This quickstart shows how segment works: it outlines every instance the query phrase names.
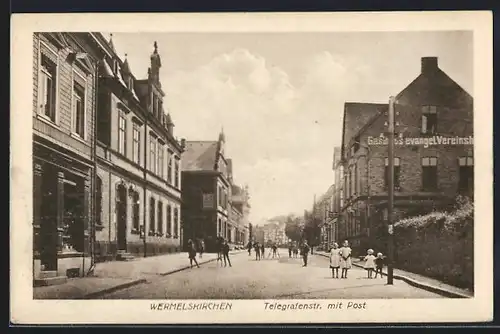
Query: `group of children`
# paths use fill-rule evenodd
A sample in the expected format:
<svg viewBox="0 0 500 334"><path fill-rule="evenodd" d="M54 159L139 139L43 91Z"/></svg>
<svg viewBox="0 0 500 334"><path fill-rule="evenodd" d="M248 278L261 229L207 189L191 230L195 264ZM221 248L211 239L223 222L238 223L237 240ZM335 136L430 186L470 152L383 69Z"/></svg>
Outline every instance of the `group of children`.
<svg viewBox="0 0 500 334"><path fill-rule="evenodd" d="M339 268L342 269L341 278L347 278L348 271L352 266L352 262L351 258L352 250L349 246L349 242L346 240L341 248L339 248L338 244L334 243L330 251L330 267L332 271L332 278L339 278ZM377 278L379 273L382 278L382 272L385 257L379 252L375 258L373 249L368 249L367 254L364 258L365 263L364 267L367 271L368 279Z"/></svg>

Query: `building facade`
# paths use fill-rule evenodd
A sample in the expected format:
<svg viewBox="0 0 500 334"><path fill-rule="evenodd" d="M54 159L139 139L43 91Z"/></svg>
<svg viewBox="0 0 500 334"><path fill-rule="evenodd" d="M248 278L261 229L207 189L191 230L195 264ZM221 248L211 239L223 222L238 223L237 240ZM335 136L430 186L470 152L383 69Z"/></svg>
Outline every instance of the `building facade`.
<svg viewBox="0 0 500 334"><path fill-rule="evenodd" d="M460 194L473 197L473 98L438 67L438 58L425 56L421 61L421 74L396 96L395 113L395 131L394 178L395 182L394 205L395 220L410 216L426 213L435 209L446 208L453 203L456 196ZM388 104L345 103L342 143L342 161L344 172L344 204L341 208L342 223L341 238L351 240L352 247L363 254L368 247L385 250L387 231L388 170L387 129Z"/></svg>
<svg viewBox="0 0 500 334"><path fill-rule="evenodd" d="M132 254L136 256L145 256L180 251L181 215L181 179L180 175L182 147L173 134L174 125L164 106L164 93L161 86L160 77L161 59L156 41L150 59L151 65L146 79L137 79L132 72L126 58L122 60L117 54L111 40L107 40L99 33L96 37L106 52L100 64L100 73L98 86L97 125L97 141L96 158L97 164L96 187L96 219L95 224L96 232L95 255L98 261L127 258Z"/></svg>
<svg viewBox="0 0 500 334"><path fill-rule="evenodd" d="M34 284L45 284L48 279L64 279L68 276L83 276L91 266L91 240L92 202L94 163L94 152L95 138L94 134L96 93L97 63L101 56L101 51L90 33L34 33L33 38L33 205L33 272Z"/></svg>
<svg viewBox="0 0 500 334"><path fill-rule="evenodd" d="M187 141L182 172L183 191L182 195L183 205L182 209L183 231L183 244L186 248L188 240L204 240L207 251L215 251L215 242L217 237L221 237L234 245L242 239L246 240L248 232L248 226L246 222L248 213L247 196L246 192L236 193L236 189L241 189L232 185L232 162L225 155L225 136L222 130L217 141ZM231 197L234 191L233 200Z"/></svg>

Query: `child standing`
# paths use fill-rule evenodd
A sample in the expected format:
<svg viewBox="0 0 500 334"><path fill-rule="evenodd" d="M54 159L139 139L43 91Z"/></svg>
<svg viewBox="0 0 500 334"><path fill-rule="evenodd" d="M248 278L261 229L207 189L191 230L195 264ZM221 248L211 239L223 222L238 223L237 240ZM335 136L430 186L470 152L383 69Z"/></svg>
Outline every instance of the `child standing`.
<svg viewBox="0 0 500 334"><path fill-rule="evenodd" d="M348 271L352 266L352 260L351 258L352 250L349 246L349 241L345 240L343 245L344 246L340 248L341 259L340 257L340 268L342 269L341 278L347 278L347 275Z"/></svg>
<svg viewBox="0 0 500 334"><path fill-rule="evenodd" d="M368 273L368 277L369 279L373 278L373 272L375 268L375 256L372 254L374 253L373 249L368 249L367 252L367 257L366 255L364 259L365 261L364 268L367 269Z"/></svg>
<svg viewBox="0 0 500 334"><path fill-rule="evenodd" d="M377 257L375 260L375 264L376 268L375 270L375 274L374 278L377 278L378 273L380 273L380 277L383 278L382 271L384 264L384 259L383 254L379 252L377 255Z"/></svg>
<svg viewBox="0 0 500 334"><path fill-rule="evenodd" d="M339 272L341 253L337 243L333 243L333 247L330 251L330 267L332 271L332 278L339 278Z"/></svg>

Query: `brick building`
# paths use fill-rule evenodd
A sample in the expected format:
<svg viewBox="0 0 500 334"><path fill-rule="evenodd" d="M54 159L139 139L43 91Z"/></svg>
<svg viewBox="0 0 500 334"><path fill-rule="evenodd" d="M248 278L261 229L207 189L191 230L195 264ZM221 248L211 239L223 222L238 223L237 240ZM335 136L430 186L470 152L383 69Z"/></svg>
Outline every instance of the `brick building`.
<svg viewBox="0 0 500 334"><path fill-rule="evenodd" d="M395 113L395 177L394 212L396 220L408 216L420 214L448 206L458 194L473 196L473 98L438 67L437 57L423 57L421 61L421 74L396 96ZM387 116L388 104L345 103L342 140L342 163L344 171L344 194L345 202L340 211L341 224L339 239L349 239L355 251L363 253L369 247L385 250L385 244L387 212L388 184Z"/></svg>
<svg viewBox="0 0 500 334"><path fill-rule="evenodd" d="M185 248L188 239L195 240L204 239L207 251L214 251L215 241L219 235L232 244L241 239L246 240L248 233L248 227L246 223L248 212L248 195L246 191L233 184L232 161L225 156L225 136L222 130L217 141L186 141L184 160L182 171L182 182L183 186L182 197L183 244Z"/></svg>
<svg viewBox="0 0 500 334"><path fill-rule="evenodd" d="M96 227L96 237L95 254L98 261L109 259L127 259L131 254L143 256L180 251L180 230L181 186L180 169L181 155L183 150L180 143L175 139L173 131L174 125L170 116L165 110L163 101L165 94L162 89L159 75L161 61L156 42L150 58L151 64L146 79L137 79L132 72L126 58L122 61L115 51L112 40L107 41L101 34L96 34L96 38L106 52L101 62L98 92L97 124Z"/></svg>
<svg viewBox="0 0 500 334"><path fill-rule="evenodd" d="M33 38L33 211L33 272L34 284L39 285L57 281L65 281L67 276L83 276L91 265L91 225L94 163L94 121L95 117L97 62L102 53L90 33L34 33Z"/></svg>

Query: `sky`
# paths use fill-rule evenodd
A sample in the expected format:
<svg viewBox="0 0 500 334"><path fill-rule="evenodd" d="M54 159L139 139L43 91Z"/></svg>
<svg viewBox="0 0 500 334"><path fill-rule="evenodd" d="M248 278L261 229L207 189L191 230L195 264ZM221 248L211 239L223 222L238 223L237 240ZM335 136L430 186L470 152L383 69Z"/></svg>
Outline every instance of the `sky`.
<svg viewBox="0 0 500 334"><path fill-rule="evenodd" d="M226 139L226 156L233 160L233 171L235 182L249 187L251 208L250 221L258 225L265 223L268 218L289 213L301 214L312 207L314 195L318 197L327 191L334 179L332 168L333 148L341 144L343 103L348 102L387 102L390 96L399 93L420 73L420 58L427 56L438 57L439 67L467 91L473 95L473 41L471 31L442 32L339 32L317 33L113 33L112 40L121 59L127 57L133 73L139 79L146 78L155 40L163 63L160 72L162 87L165 93L164 103L175 124L174 136L191 140L216 140L223 127Z"/></svg>

